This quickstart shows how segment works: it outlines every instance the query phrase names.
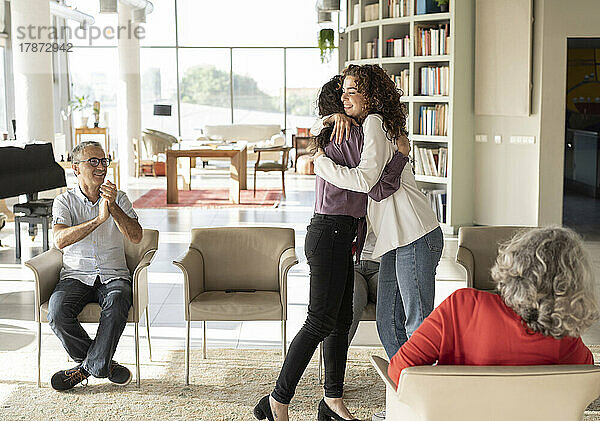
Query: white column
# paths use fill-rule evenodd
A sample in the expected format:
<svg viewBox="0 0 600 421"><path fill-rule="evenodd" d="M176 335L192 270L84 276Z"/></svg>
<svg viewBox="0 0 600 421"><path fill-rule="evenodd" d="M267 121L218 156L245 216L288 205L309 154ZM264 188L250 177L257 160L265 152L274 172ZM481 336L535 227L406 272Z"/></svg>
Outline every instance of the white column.
<svg viewBox="0 0 600 421"><path fill-rule="evenodd" d="M129 29L121 31L118 41L119 67L119 83L117 96L118 112L118 157L123 177L134 176L134 171L132 138L140 139L141 133L141 106L140 57L139 38L135 35L138 24L132 21L132 8L120 2L118 2L118 25ZM126 189L128 181L122 180L122 189Z"/></svg>
<svg viewBox="0 0 600 421"><path fill-rule="evenodd" d="M17 139L24 141L38 140L50 142L54 142L52 61L51 52L39 51L40 44L57 42L50 38L51 13L48 1L32 0L11 1L11 21L15 98L15 112ZM25 51L27 43L37 44L34 52L31 44L29 51Z"/></svg>

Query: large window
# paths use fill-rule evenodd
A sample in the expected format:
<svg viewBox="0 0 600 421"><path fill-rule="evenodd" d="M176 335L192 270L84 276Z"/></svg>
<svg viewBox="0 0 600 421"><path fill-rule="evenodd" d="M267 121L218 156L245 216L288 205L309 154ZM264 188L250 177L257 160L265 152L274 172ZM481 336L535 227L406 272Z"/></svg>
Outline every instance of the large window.
<svg viewBox="0 0 600 421"><path fill-rule="evenodd" d="M314 119L314 104L319 87L337 72L337 54L333 53L332 62L321 64L316 43L319 27L315 22L314 0L283 2L276 0L205 2L194 0L161 0L154 2L154 12L148 16L141 41L140 63L142 110L142 128L153 128L186 138L198 138L205 125L240 123L253 124L279 124L282 128L308 127ZM89 45L88 40L78 40L69 58L73 85L71 95L86 95L92 101L97 100L101 102L103 112L108 110L107 121L116 146L116 94L118 87L118 64L117 41L100 38ZM79 0L75 3L81 10L94 16L98 27L117 24L117 14L98 14L98 2ZM171 105L171 116L155 115L155 105Z"/></svg>

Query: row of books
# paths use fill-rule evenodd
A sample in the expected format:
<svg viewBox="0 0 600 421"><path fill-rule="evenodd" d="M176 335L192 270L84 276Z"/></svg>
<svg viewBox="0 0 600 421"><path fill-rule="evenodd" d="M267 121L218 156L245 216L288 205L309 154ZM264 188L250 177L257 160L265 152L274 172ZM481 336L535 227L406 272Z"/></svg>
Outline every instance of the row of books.
<svg viewBox="0 0 600 421"><path fill-rule="evenodd" d="M392 38L386 40L386 57L401 57L410 56L410 38L407 34L404 38Z"/></svg>
<svg viewBox="0 0 600 421"><path fill-rule="evenodd" d="M395 84L397 89L401 90L405 96L409 94L409 69L404 69L397 75L390 75L391 79L393 80Z"/></svg>
<svg viewBox="0 0 600 421"><path fill-rule="evenodd" d="M403 17L410 15L410 4L409 0L388 0L388 15L390 18Z"/></svg>
<svg viewBox="0 0 600 421"><path fill-rule="evenodd" d="M364 10L364 17L363 21L371 21L379 19L379 3L375 3L373 4L365 5Z"/></svg>
<svg viewBox="0 0 600 421"><path fill-rule="evenodd" d="M420 70L420 95L449 95L449 66L433 66L429 67L422 67Z"/></svg>
<svg viewBox="0 0 600 421"><path fill-rule="evenodd" d="M419 126L420 134L434 136L447 136L447 131L448 119L447 104L439 104L432 106L420 106L419 115Z"/></svg>
<svg viewBox="0 0 600 421"><path fill-rule="evenodd" d="M365 47L365 51L364 58L366 59L377 58L378 56L378 40L376 37L374 40L366 42Z"/></svg>
<svg viewBox="0 0 600 421"><path fill-rule="evenodd" d="M359 45L360 45L359 41L354 41L353 44L353 54L352 56L354 60L358 60L360 59L359 52Z"/></svg>
<svg viewBox="0 0 600 421"><path fill-rule="evenodd" d="M447 169L448 149L445 147L430 147L416 146L413 146L413 154L415 166L415 173L420 175L440 177L447 177Z"/></svg>
<svg viewBox="0 0 600 421"><path fill-rule="evenodd" d="M427 190L423 189L422 191L426 196L429 200L431 206L433 210L436 214L437 218L440 223L446 223L446 201L447 196L445 190Z"/></svg>
<svg viewBox="0 0 600 421"><path fill-rule="evenodd" d="M419 25L415 27L416 40L415 51L415 55L442 55L449 54L449 48L450 44L449 39L449 23L444 24L430 25Z"/></svg>

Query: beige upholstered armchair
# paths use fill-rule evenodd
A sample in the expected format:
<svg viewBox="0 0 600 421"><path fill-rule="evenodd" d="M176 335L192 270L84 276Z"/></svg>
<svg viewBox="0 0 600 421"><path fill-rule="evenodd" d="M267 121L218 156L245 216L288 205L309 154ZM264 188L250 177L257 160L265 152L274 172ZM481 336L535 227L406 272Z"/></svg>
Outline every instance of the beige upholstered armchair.
<svg viewBox="0 0 600 421"><path fill-rule="evenodd" d="M138 386L140 385L139 339L139 323L145 311L148 343L151 360L150 329L149 331L147 270L158 247L158 238L159 234L157 230L143 229L143 240L138 245L125 240L125 252L127 265L132 275L133 285L133 304L128 316L128 322L135 324L136 381ZM56 248L52 248L26 262L25 265L33 271L35 279L35 289L34 293L35 301L35 320L38 324L37 335L38 346L37 371L37 385L41 386L40 374L41 358L41 322L47 322L48 302L53 291L59 279L63 255L62 251ZM98 323L101 310L98 304L87 304L77 318L81 323Z"/></svg>
<svg viewBox="0 0 600 421"><path fill-rule="evenodd" d="M287 275L290 268L298 262L295 253L295 234L292 228L262 227L215 227L193 229L191 243L187 253L173 262L184 274L184 311L187 324L186 335L185 374L186 384L189 384L190 344L190 329L192 321L203 321L203 357L206 358L206 321L217 321L281 320L282 329L282 353L285 358L286 351L287 287Z"/></svg>
<svg viewBox="0 0 600 421"><path fill-rule="evenodd" d="M497 421L582 421L584 408L600 394L600 367L591 365L501 366L420 366L406 368L401 372L398 389L387 374L388 362L379 357L371 356L371 362L386 385L386 421L478 421L482 420Z"/></svg>
<svg viewBox="0 0 600 421"><path fill-rule="evenodd" d="M458 246L456 262L465 268L467 273L467 287L473 288L490 292L496 291L495 282L491 279L490 270L494 264L498 253L498 248L500 244L511 239L514 234L520 230L531 229L528 227L506 226L482 226L478 227L460 227L458 235Z"/></svg>

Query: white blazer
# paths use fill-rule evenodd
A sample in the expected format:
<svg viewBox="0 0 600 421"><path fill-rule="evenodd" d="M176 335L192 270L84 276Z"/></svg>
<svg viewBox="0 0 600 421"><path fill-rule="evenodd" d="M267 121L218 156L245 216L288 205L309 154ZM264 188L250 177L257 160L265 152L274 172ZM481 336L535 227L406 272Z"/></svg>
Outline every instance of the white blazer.
<svg viewBox="0 0 600 421"><path fill-rule="evenodd" d="M439 223L425 195L418 189L411 165L407 163L401 175L401 185L398 191L379 203L369 198L367 219L370 230L378 237L371 257L377 258L389 251L412 243L438 227ZM314 161L315 173L328 182L340 188L361 192L368 193L381 177L384 167L391 159L396 150L396 145L387 139L381 116L370 113L363 122L364 144L359 165L353 169L335 163L323 154ZM310 130L315 136L323 127L321 119Z"/></svg>

